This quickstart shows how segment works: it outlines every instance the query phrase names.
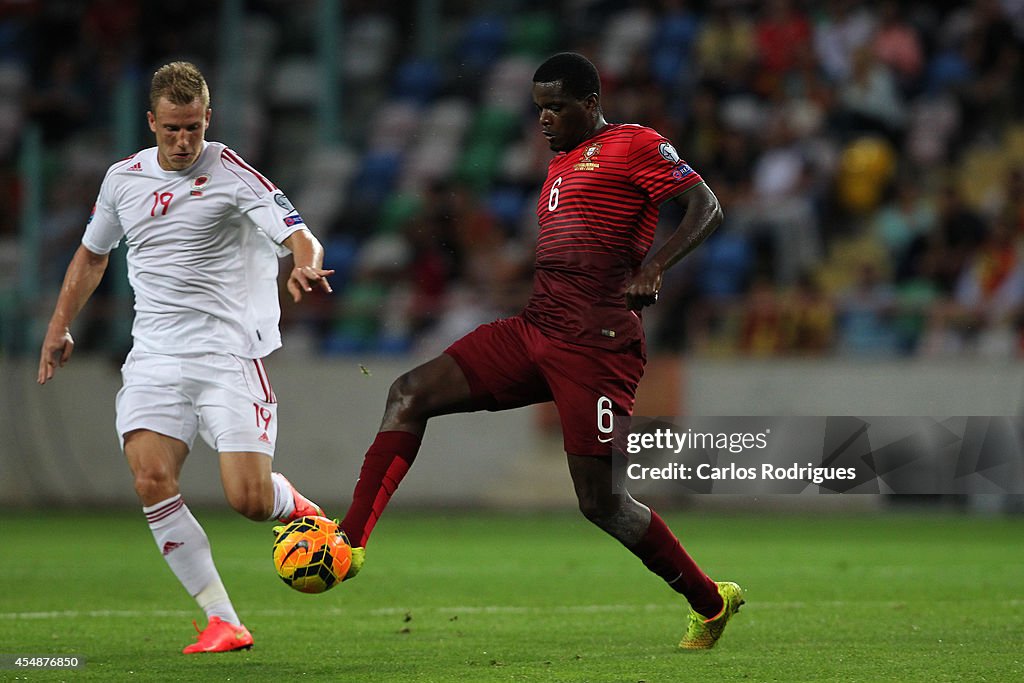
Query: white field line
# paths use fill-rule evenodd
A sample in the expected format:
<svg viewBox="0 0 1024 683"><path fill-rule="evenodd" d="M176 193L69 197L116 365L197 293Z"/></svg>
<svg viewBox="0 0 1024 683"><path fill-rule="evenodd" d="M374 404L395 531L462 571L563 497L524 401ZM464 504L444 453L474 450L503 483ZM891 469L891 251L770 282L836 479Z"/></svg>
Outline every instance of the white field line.
<svg viewBox="0 0 1024 683"><path fill-rule="evenodd" d="M366 610L331 607L309 611L309 615L324 616L352 616L357 614L380 617L384 617L414 613L435 613L444 615L461 614L556 614L640 611L655 611L668 608L664 605L587 605L544 608L538 607L492 605L488 606L413 607L388 607ZM117 618L137 619L163 617L194 617L194 611L174 610L55 610L50 611L16 612L0 612L0 620L23 620ZM294 610L266 609L245 610L245 615L265 616L269 617L291 615L303 608L298 607Z"/></svg>
<svg viewBox="0 0 1024 683"><path fill-rule="evenodd" d="M316 616L344 616L363 615L385 617L410 613L450 615L476 614L491 615L516 614L587 614L602 613L676 611L681 610L678 603L629 605L623 604L559 606L548 607L503 605L476 606L386 607L368 609L331 607L314 610ZM171 617L191 618L195 616L195 611L179 610L57 610L53 611L0 612L0 620L92 619L109 618L143 619L148 618ZM745 611L767 609L841 609L849 607L894 608L905 605L904 601L882 601L859 600L855 601L789 601L756 601L745 606ZM272 610L245 610L246 615L271 617L291 615L302 608L297 607L293 610L276 609ZM1005 607L1024 607L1024 599L1012 599L1000 603Z"/></svg>

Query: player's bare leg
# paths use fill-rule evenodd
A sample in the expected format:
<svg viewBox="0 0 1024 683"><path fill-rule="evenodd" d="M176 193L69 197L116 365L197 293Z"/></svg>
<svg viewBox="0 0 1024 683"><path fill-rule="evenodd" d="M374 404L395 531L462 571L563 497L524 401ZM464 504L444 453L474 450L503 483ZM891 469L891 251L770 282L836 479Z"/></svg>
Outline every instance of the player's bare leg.
<svg viewBox="0 0 1024 683"><path fill-rule="evenodd" d="M483 408L472 397L469 383L460 367L450 355L442 354L397 378L390 388L380 430L365 456L350 506L340 525L354 547L353 562L347 578L354 576L362 566L365 545L374 526L417 455L427 422L431 417Z"/></svg>
<svg viewBox="0 0 1024 683"><path fill-rule="evenodd" d="M179 489L179 477L189 449L184 442L149 430L135 430L124 435L124 451L134 478L135 487L158 548L179 581L205 612L209 621L207 628L201 631L196 643L184 648L186 653L234 650L252 647L252 637L241 623L233 607L214 564L207 536L182 499Z"/></svg>
<svg viewBox="0 0 1024 683"><path fill-rule="evenodd" d="M635 546L643 537L651 523L651 510L631 497L621 481L614 482L615 470L610 457L566 455L581 513L590 521L627 547Z"/></svg>
<svg viewBox="0 0 1024 683"><path fill-rule="evenodd" d="M472 399L469 383L460 367L452 357L446 354L442 354L398 377L391 385L380 431L403 431L422 438L428 418L443 415L480 409Z"/></svg>
<svg viewBox="0 0 1024 683"><path fill-rule="evenodd" d="M323 508L304 496L281 474L271 470L272 458L267 454L255 452L225 452L220 454L220 462L222 485L229 504L241 514L255 521L274 519L285 523L306 515L324 516Z"/></svg>
<svg viewBox="0 0 1024 683"><path fill-rule="evenodd" d="M687 599L691 608L691 625L680 646L685 648L704 649L712 647L720 635L726 621L742 605L742 591L734 584L716 584L696 564L661 518L652 510L631 497L624 486L624 467L613 467L613 457L578 456L569 454L567 459L581 511L587 519L618 540L642 560L646 566ZM698 637L690 637L696 627Z"/></svg>
<svg viewBox="0 0 1024 683"><path fill-rule="evenodd" d="M184 442L152 431L140 429L126 433L124 440L124 451L133 475L136 493L144 506L150 506L179 494L179 477L188 452L188 447Z"/></svg>
<svg viewBox="0 0 1024 683"><path fill-rule="evenodd" d="M271 477L271 468L272 458L266 454L249 452L226 452L220 454L220 466L222 486L227 500L231 507L244 516L255 521L270 520L274 501L274 488Z"/></svg>

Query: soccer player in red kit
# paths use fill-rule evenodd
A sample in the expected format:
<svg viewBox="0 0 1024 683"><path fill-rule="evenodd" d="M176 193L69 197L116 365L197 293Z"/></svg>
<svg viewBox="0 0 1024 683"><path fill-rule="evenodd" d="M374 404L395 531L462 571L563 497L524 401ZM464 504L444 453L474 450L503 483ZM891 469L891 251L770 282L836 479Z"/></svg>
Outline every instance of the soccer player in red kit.
<svg viewBox="0 0 1024 683"><path fill-rule="evenodd" d="M744 599L737 583L712 581L694 562L662 519L653 510L630 497L612 460L612 447L597 429L599 410L630 416L646 359L640 309L656 303L664 271L700 244L723 221L719 201L698 174L679 157L671 143L652 129L636 124L607 124L601 111L599 75L594 65L580 54L560 53L543 62L534 75L532 92L542 132L555 152L537 207L539 226L532 297L519 315L480 326L433 359L401 376L391 386L380 431L366 454L350 507L341 524L355 549L350 579L363 565L366 543L375 523L416 456L429 418L459 412L508 409L553 400L559 412L568 464L581 510L585 517L619 541L690 603L690 620L680 648L710 649ZM643 260L652 246L660 204L668 199L680 203L686 212L673 236L644 264Z"/></svg>

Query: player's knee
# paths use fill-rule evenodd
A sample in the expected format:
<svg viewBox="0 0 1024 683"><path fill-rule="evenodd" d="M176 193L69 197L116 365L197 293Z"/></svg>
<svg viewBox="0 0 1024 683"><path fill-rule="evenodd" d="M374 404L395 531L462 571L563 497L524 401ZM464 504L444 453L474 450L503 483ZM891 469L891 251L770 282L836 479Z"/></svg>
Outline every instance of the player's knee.
<svg viewBox="0 0 1024 683"><path fill-rule="evenodd" d="M265 521L269 519L272 513L272 506L258 499L247 498L242 500L232 501L232 506L235 510L247 518L254 521Z"/></svg>
<svg viewBox="0 0 1024 683"><path fill-rule="evenodd" d="M617 506L613 496L601 495L586 492L578 493L578 502L580 511L586 519L601 528L605 527L610 519L616 514Z"/></svg>
<svg viewBox="0 0 1024 683"><path fill-rule="evenodd" d="M273 500L269 497L257 486L235 488L227 493L228 501L232 508L242 515L253 521L265 521L269 519L273 511Z"/></svg>
<svg viewBox="0 0 1024 683"><path fill-rule="evenodd" d="M178 482L173 472L161 463L154 463L137 467L133 474L135 491L144 505L152 505L172 497L178 493Z"/></svg>
<svg viewBox="0 0 1024 683"><path fill-rule="evenodd" d="M422 419L426 414L428 398L427 393L423 389L421 383L416 381L410 371L398 377L391 385L388 395L387 413L403 421Z"/></svg>

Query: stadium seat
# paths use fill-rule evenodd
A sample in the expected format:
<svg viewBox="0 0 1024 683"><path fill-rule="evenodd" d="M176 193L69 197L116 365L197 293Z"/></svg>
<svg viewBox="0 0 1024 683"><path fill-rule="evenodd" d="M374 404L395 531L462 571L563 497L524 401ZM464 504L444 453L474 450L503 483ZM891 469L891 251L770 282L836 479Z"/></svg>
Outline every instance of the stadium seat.
<svg viewBox="0 0 1024 683"><path fill-rule="evenodd" d="M395 192L385 200L380 212L375 232L382 233L390 233L400 231L407 221L418 213L422 203L418 196L409 193Z"/></svg>
<svg viewBox="0 0 1024 683"><path fill-rule="evenodd" d="M386 79L397 41L397 30L393 23L381 15L370 13L356 16L347 26L344 39L339 46L339 61L343 66L343 74L356 83L367 83Z"/></svg>
<svg viewBox="0 0 1024 683"><path fill-rule="evenodd" d="M520 118L517 113L498 106L489 106L480 110L473 122L468 140L472 143L488 143L499 144L507 141L517 132L520 126Z"/></svg>
<svg viewBox="0 0 1024 683"><path fill-rule="evenodd" d="M343 291L351 278L352 270L358 256L358 246L355 238L348 236L332 236L324 239L324 269L335 269L335 274L329 278L334 291Z"/></svg>
<svg viewBox="0 0 1024 683"><path fill-rule="evenodd" d="M677 12L659 18L650 46L651 75L663 86L670 87L678 83L684 70L690 66L690 57L693 43L699 27L698 23L693 15L683 12Z"/></svg>
<svg viewBox="0 0 1024 683"><path fill-rule="evenodd" d="M263 98L263 84L267 81L269 68L274 56L274 50L278 33L278 27L268 18L260 16L249 16L245 18L243 29L243 41L246 47L246 59L239 65L242 74L244 95L247 98Z"/></svg>
<svg viewBox="0 0 1024 683"><path fill-rule="evenodd" d="M437 63L429 59L412 58L404 62L398 67L394 81L394 97L401 99L410 100L419 104L426 104L433 100L439 92L442 82L442 75L441 70Z"/></svg>
<svg viewBox="0 0 1024 683"><path fill-rule="evenodd" d="M703 295L717 299L738 296L745 291L751 278L754 264L754 255L752 246L745 237L734 232L720 231L713 235L703 244L696 260L698 264L697 285Z"/></svg>
<svg viewBox="0 0 1024 683"><path fill-rule="evenodd" d="M377 338L373 350L377 353L383 355L398 355L407 354L412 349L412 340L408 335L389 333L382 333Z"/></svg>
<svg viewBox="0 0 1024 683"><path fill-rule="evenodd" d="M403 192L417 192L427 186L431 181L443 179L451 174L459 158L461 140L452 143L446 141L424 137L420 145L415 148L408 156L397 188Z"/></svg>
<svg viewBox="0 0 1024 683"><path fill-rule="evenodd" d="M271 104L282 109L293 108L312 108L317 101L319 84L317 76L316 64L312 57L302 56L295 56L278 62L272 72L272 76L270 80L269 97Z"/></svg>
<svg viewBox="0 0 1024 683"><path fill-rule="evenodd" d="M351 185L351 196L354 202L376 206L381 204L391 191L397 179L401 166L401 155L395 151L385 150L371 150L364 157L360 168Z"/></svg>
<svg viewBox="0 0 1024 683"><path fill-rule="evenodd" d="M481 105L486 108L495 108L517 113L521 112L529 106L528 96L533 74L537 65L536 59L516 54L503 57L495 64L488 76L488 87L481 91Z"/></svg>
<svg viewBox="0 0 1024 683"><path fill-rule="evenodd" d="M368 147L372 149L402 151L415 139L418 130L421 125L421 111L419 106L412 101L405 99L388 101L383 104L373 122L369 136Z"/></svg>
<svg viewBox="0 0 1024 683"><path fill-rule="evenodd" d="M313 151L301 172L304 181L299 186L299 192L293 198L308 225L317 231L330 229L344 209L349 195L348 187L357 169L358 160L353 152L346 147L324 147Z"/></svg>
<svg viewBox="0 0 1024 683"><path fill-rule="evenodd" d="M513 19L509 33L508 50L514 54L536 59L544 58L554 51L554 47L558 38L558 28L555 18L548 12L541 11L522 15Z"/></svg>
<svg viewBox="0 0 1024 683"><path fill-rule="evenodd" d="M494 14L481 14L469 20L458 46L455 56L456 60L468 71L482 74L504 52L507 35L507 27L502 17Z"/></svg>
<svg viewBox="0 0 1024 683"><path fill-rule="evenodd" d="M524 213L526 202L524 194L520 189L513 187L500 187L495 189L488 194L486 203L489 210L502 224L505 229L506 233L514 233L518 227Z"/></svg>
<svg viewBox="0 0 1024 683"><path fill-rule="evenodd" d="M655 22L651 13L643 9L626 9L616 14L608 23L608 28L605 32L600 62L603 68L602 74L609 77L617 77L623 75L628 68L634 56L644 51L650 43L655 27Z"/></svg>
<svg viewBox="0 0 1024 683"><path fill-rule="evenodd" d="M458 180L470 186L478 192L483 192L489 189L499 169L502 158L503 148L501 144L490 140L484 140L473 144L464 151L459 160L456 176Z"/></svg>

